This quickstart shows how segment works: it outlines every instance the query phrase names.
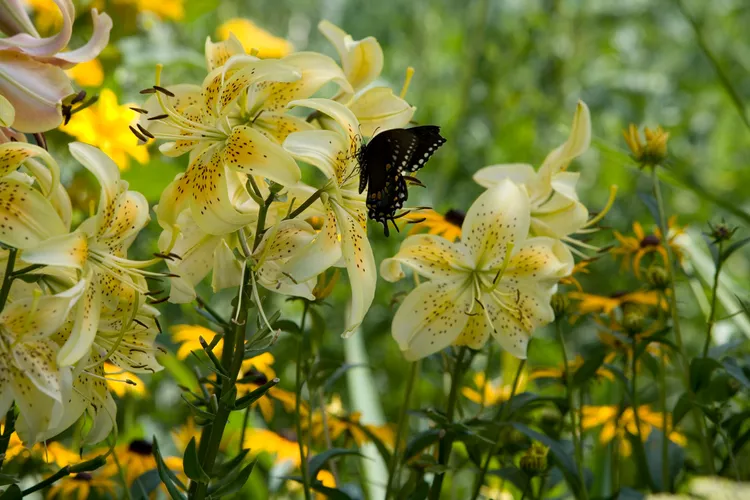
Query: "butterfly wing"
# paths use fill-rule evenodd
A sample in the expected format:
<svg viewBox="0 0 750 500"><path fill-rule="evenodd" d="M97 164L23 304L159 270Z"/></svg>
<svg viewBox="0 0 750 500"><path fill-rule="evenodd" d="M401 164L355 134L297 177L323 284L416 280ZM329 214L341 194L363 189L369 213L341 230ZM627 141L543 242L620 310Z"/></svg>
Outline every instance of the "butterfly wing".
<svg viewBox="0 0 750 500"><path fill-rule="evenodd" d="M440 127L429 125L415 127L408 129L416 140L408 161L401 170L405 172L415 172L424 166L435 151L447 141L440 134Z"/></svg>

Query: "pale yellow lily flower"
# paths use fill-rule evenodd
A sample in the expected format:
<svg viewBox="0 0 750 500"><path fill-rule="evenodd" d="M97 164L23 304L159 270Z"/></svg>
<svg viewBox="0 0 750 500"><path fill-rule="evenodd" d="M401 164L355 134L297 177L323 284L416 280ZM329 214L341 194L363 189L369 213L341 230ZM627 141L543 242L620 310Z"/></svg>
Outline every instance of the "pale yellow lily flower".
<svg viewBox="0 0 750 500"><path fill-rule="evenodd" d="M58 346L50 337L63 326L70 312L85 292L84 281L59 294L42 296L39 289L31 296L8 303L0 315L0 412L7 412L14 400L20 411L19 420L16 427L20 437L27 443L33 443L41 439L45 432L59 423L64 406L71 391L70 384L71 372L69 368L61 367L56 361Z"/></svg>
<svg viewBox="0 0 750 500"><path fill-rule="evenodd" d="M454 244L436 235L416 235L407 237L397 255L381 262L381 274L386 280L395 281L405 277L402 265L431 280L420 285L405 298L393 320L392 333L408 360L422 359L451 345L466 345L475 349L482 348L491 334L509 354L525 359L529 340L535 329L555 319L550 303L559 280L570 273L573 267L573 259L569 250L557 240L545 237L527 238L530 223L529 200L526 191L507 179L482 194L471 206L463 223L461 241Z"/></svg>
<svg viewBox="0 0 750 500"><path fill-rule="evenodd" d="M565 143L548 154L538 171L528 164L513 164L495 165L483 168L476 172L473 177L478 184L488 188L508 179L519 185L524 185L529 194L531 214L531 224L530 229L533 235L565 239L585 226L589 215L587 208L579 201L576 191L576 186L580 173L565 171L571 161L586 152L589 147L591 139L591 126L589 110L585 103L579 100L571 128L570 135Z"/></svg>
<svg viewBox="0 0 750 500"><path fill-rule="evenodd" d="M364 196L358 193L359 177L358 166L355 154L359 147L358 124L356 118L348 108L337 102L325 99L309 99L292 102L290 106L301 106L313 109L331 117L337 124L337 130L316 130L297 132L288 136L283 147L299 160L317 167L329 179L322 189L320 201L325 214L325 224L311 242L303 247L282 266L282 271L299 283L311 280L330 267L335 265L343 258L349 276L352 298L344 336L350 335L362 321L372 302L377 278L375 261L366 230L367 214Z"/></svg>
<svg viewBox="0 0 750 500"><path fill-rule="evenodd" d="M81 141L97 147L113 160L121 170L129 169L131 157L141 164L148 163L149 155L147 148L138 146L138 139L128 130L130 125L139 115L127 105L119 105L116 94L111 89L102 89L97 102L75 114L69 122L59 129Z"/></svg>
<svg viewBox="0 0 750 500"><path fill-rule="evenodd" d="M381 86L366 88L380 76L383 66L383 54L382 49L374 36L356 41L346 32L326 20L319 22L318 29L330 42L338 52L345 75L352 88L352 92L346 92L344 88L334 99L347 105L359 121L361 135L371 137L378 131L405 127L410 121L416 109L403 99L408 82L400 96L396 96L390 88Z"/></svg>
<svg viewBox="0 0 750 500"><path fill-rule="evenodd" d="M2 0L0 4L0 28L7 37L0 39L0 93L12 103L16 111L13 128L21 132L29 133L42 132L55 128L62 123L62 99L74 93L69 79L64 70L92 59L98 55L108 43L112 22L111 18L92 9L93 33L88 43L74 50L63 52L71 39L73 23L75 19L75 9L71 0L53 0L61 14L60 31L51 37L41 38L20 1Z"/></svg>
<svg viewBox="0 0 750 500"><path fill-rule="evenodd" d="M127 257L128 248L140 231L150 220L148 203L140 193L128 190L128 183L120 179L119 169L113 161L98 149L81 143L71 143L70 148L71 154L95 176L101 185L101 194L97 214L83 222L75 232L54 236L24 251L21 256L25 262L76 269L81 272L82 279L86 284L86 290L76 312L72 333L58 353L57 362L62 366L72 365L85 356L94 341L102 312L113 311L128 317L139 307L141 297L149 293L145 275L162 276L142 269L154 262L131 261Z"/></svg>

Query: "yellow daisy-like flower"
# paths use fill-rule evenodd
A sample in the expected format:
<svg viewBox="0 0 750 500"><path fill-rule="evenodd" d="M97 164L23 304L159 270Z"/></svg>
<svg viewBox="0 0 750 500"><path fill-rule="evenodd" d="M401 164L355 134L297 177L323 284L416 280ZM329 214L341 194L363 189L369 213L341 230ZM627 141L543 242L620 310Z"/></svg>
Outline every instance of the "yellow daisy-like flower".
<svg viewBox="0 0 750 500"><path fill-rule="evenodd" d="M180 343L180 345L175 356L179 359L184 359L188 357L193 350L202 351L203 349L198 338L202 337L209 344L217 333L199 325L176 325L171 328L172 338L175 342ZM221 353L223 346L223 340L219 340L213 351L217 356Z"/></svg>
<svg viewBox="0 0 750 500"><path fill-rule="evenodd" d="M112 479L115 468L105 467L93 473L87 472L83 472L68 476L55 483L49 491L46 498L51 499L68 499L84 500L91 498L92 494L97 498L101 495L109 494L114 498L116 482Z"/></svg>
<svg viewBox="0 0 750 500"><path fill-rule="evenodd" d="M83 142L97 147L113 160L122 171L129 167L131 158L142 164L148 162L149 156L146 148L138 147L138 141L128 129L138 114L127 106L118 104L117 97L115 93L109 89L103 89L99 96L99 100L91 106L75 114L68 124L62 126L61 130Z"/></svg>
<svg viewBox="0 0 750 500"><path fill-rule="evenodd" d="M604 406L583 406L582 411L582 419L581 426L586 430L602 426L599 436L600 444L605 445L617 438L620 449L620 453L624 456L630 456L632 452L632 445L625 434L638 435L638 427L636 423L635 415L632 408L627 408L622 411L615 405L606 405ZM685 446L687 442L686 437L672 429L671 416L667 414L667 428L664 429L664 418L662 413L651 411L647 405L638 407L638 416L640 420L640 433L645 442L653 428L661 429L672 442L681 446Z"/></svg>
<svg viewBox="0 0 750 500"><path fill-rule="evenodd" d="M45 34L51 33L59 31L63 24L63 18L59 7L55 4L53 0L25 0L25 3L30 7L34 14L34 18L36 27L40 33Z"/></svg>
<svg viewBox="0 0 750 500"><path fill-rule="evenodd" d="M334 441L343 435L350 436L358 446L370 441L370 437L362 430L363 426L387 446L393 447L395 436L393 430L390 425L379 426L360 423L361 416L360 412L347 413L339 397L334 395L331 401L326 407L326 416L325 421L320 410L315 411L311 418L312 422L311 433L314 439L322 441L325 435L325 424L327 424L329 438ZM307 428L307 423L303 421L303 428Z"/></svg>
<svg viewBox="0 0 750 500"><path fill-rule="evenodd" d="M493 406L508 400L512 391L512 384L503 384L501 380L488 381L484 372L478 372L473 376L473 380L476 390L467 386L462 388L462 394L468 399L475 403L486 406ZM516 393L524 392L523 391L529 378L525 371L519 377Z"/></svg>
<svg viewBox="0 0 750 500"><path fill-rule="evenodd" d="M461 238L461 226L466 215L458 210L449 210L444 215L430 209L425 210L416 210L408 213L402 218L405 222L413 225L408 234L410 235L425 231L429 234L438 235L453 243Z"/></svg>
<svg viewBox="0 0 750 500"><path fill-rule="evenodd" d="M141 12L150 12L162 19L167 19L176 21L180 21L185 17L184 0L162 0L155 2L152 0L136 0L137 9Z"/></svg>
<svg viewBox="0 0 750 500"><path fill-rule="evenodd" d="M249 53L254 50L258 50L257 57L262 58L281 58L292 52L293 48L292 44L283 38L277 37L265 30L261 28L248 19L238 18L233 18L220 25L217 30L217 36L222 40L227 40L233 33L242 45L245 51Z"/></svg>
<svg viewBox="0 0 750 500"><path fill-rule="evenodd" d="M649 306L665 305L664 300L657 291L636 291L609 296L603 296L581 292L569 292L568 297L574 300L578 300L577 311L579 315L583 315L595 313L608 315L625 304L635 304Z"/></svg>
<svg viewBox="0 0 750 500"><path fill-rule="evenodd" d="M611 249L610 253L615 257L622 256L622 266L623 270L629 270L631 266L636 277L641 279L641 261L647 254L654 253L659 254L666 265L667 253L660 228L655 227L652 234L646 234L640 222L634 222L633 227L633 236L625 236L617 231L613 232L619 244ZM683 257L682 249L676 242L676 238L684 232L684 228L677 226L675 216L668 221L668 228L667 243L676 257L680 262Z"/></svg>
<svg viewBox="0 0 750 500"><path fill-rule="evenodd" d="M136 439L125 445L118 446L115 450L115 454L124 473L127 484L131 485L133 481L145 473L156 469L156 461L153 454L153 446L151 442L140 439ZM166 466L180 477L183 469L182 459L177 457L164 457L164 461Z"/></svg>
<svg viewBox="0 0 750 500"><path fill-rule="evenodd" d="M564 381L565 372L562 363L556 367L546 367L534 369L529 378L530 380L543 379L543 378ZM567 362L567 369L570 373L574 373L584 364L584 360L582 356L578 355L572 360ZM610 381L614 381L614 374L604 366L600 366L595 373L597 380L604 378ZM611 353L605 358L604 363L609 363L614 358L615 354Z"/></svg>
<svg viewBox="0 0 750 500"><path fill-rule="evenodd" d="M580 283L576 277L576 275L585 274L590 274L590 270L588 267L594 259L590 259L588 260L584 260L577 262L574 266L570 276L565 277L560 280L560 285L571 285L575 287L578 292L583 292L583 289Z"/></svg>

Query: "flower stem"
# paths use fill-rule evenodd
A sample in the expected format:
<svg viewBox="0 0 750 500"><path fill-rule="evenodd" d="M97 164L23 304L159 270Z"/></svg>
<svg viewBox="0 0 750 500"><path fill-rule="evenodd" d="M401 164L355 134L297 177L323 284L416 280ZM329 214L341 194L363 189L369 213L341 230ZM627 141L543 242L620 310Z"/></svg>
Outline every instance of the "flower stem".
<svg viewBox="0 0 750 500"><path fill-rule="evenodd" d="M638 444L643 452L643 456L646 457L644 437L641 426L641 422L639 412L639 408L637 386L637 359L636 355L637 345L637 335L631 334L632 349L631 372L632 379L631 388L631 405L637 430ZM646 476L646 480L652 492L657 490L647 462L644 466Z"/></svg>
<svg viewBox="0 0 750 500"><path fill-rule="evenodd" d="M419 369L419 362L412 362L410 365L410 370L403 402L399 416L398 424L394 445L393 452L389 466L388 473L388 478L385 496L385 500L389 498L398 467L400 446L401 441L408 422L408 412L412 393Z"/></svg>
<svg viewBox="0 0 750 500"><path fill-rule="evenodd" d="M578 433L578 426L576 423L576 407L574 403L572 378L568 365L568 360L567 351L560 320L555 320L556 330L561 349L563 361L563 371L565 379L566 393L568 403L571 422L571 432L573 440L576 461L577 461L578 478L581 485L581 498L588 500L588 493L585 483L584 472L583 453L581 441L581 437Z"/></svg>
<svg viewBox="0 0 750 500"><path fill-rule="evenodd" d="M3 310L7 301L10 290L13 280L13 271L16 258L17 248L9 248L8 258L1 288L0 289L0 313Z"/></svg>
<svg viewBox="0 0 750 500"><path fill-rule="evenodd" d="M323 433L326 445L326 449L329 450L333 448L328 421L325 395L322 387L318 389L318 395L323 429ZM331 473L337 486L341 484L339 479L336 461L334 457L330 461L330 467Z"/></svg>
<svg viewBox="0 0 750 500"><path fill-rule="evenodd" d="M287 216L286 219L294 219L303 212L319 198L323 191L322 189L319 189L313 193L309 198Z"/></svg>
<svg viewBox="0 0 750 500"><path fill-rule="evenodd" d="M652 167L652 181L654 193L657 203L659 221L658 221L667 255L666 265L670 292L669 303L675 338L680 354L681 373L691 407L691 412L696 429L699 435L704 464L709 475L715 475L713 452L707 438L707 434L704 421L699 408L695 404L695 395L690 382L689 366L687 364L688 356L682 338L676 296L674 257L671 247L668 242L668 228L657 168Z"/></svg>
<svg viewBox="0 0 750 500"><path fill-rule="evenodd" d="M457 355L451 379L451 385L447 402L446 417L448 424L452 424L454 416L458 393L461 382L463 366L463 359L467 351L466 347L462 346ZM453 435L452 431L447 431L439 442L438 461L439 466L447 466L452 448L453 440ZM436 475L429 492L429 496L430 500L439 500L440 494L446 471Z"/></svg>
<svg viewBox="0 0 750 500"><path fill-rule="evenodd" d="M304 332L305 322L309 306L308 302L305 301L302 316L300 322L300 331L302 338L299 345L296 368L295 397L295 419L297 438L300 456L300 466L303 483L304 494L306 500L311 500L310 481L307 470L307 459L303 442L301 418L301 404L303 379L302 378L302 365L304 357Z"/></svg>
<svg viewBox="0 0 750 500"><path fill-rule="evenodd" d="M228 375L223 381L221 387L217 390L215 395L218 402L218 409L211 424L205 428L201 436L201 441L198 454L202 469L210 476L212 472L219 450L224 431L235 402L233 397L230 401L223 400L222 395L232 391L236 383L244 357L245 332L249 308L252 301L245 299L249 294L248 288L251 284L251 267L245 264L243 272L243 281L236 298L235 310L232 315L233 326L227 329L225 335L221 361L222 366ZM209 483L197 482L191 482L189 496L190 500L202 500L206 498Z"/></svg>
<svg viewBox="0 0 750 500"><path fill-rule="evenodd" d="M707 327L706 337L703 349L703 358L707 357L712 337L713 330L716 322L718 290L719 284L719 279L723 262L722 256L723 252L723 243L721 240L718 244L718 253L713 283L711 305Z"/></svg>
<svg viewBox="0 0 750 500"><path fill-rule="evenodd" d="M498 431L497 438L485 460L479 475L475 483L472 500L477 500L492 458L497 452L500 447L504 432ZM510 407L510 403L515 395L521 375L525 366L526 360L522 359L519 364L514 380L509 397L499 408L495 420L499 423L504 423L506 412L506 408Z"/></svg>

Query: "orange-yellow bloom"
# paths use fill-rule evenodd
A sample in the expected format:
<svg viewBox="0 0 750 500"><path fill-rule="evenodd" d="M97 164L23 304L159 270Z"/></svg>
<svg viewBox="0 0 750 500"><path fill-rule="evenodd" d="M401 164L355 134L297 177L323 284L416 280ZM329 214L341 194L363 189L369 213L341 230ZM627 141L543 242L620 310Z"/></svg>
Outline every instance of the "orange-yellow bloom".
<svg viewBox="0 0 750 500"><path fill-rule="evenodd" d="M184 359L188 357L193 350L202 351L203 349L199 340L201 336L209 345L217 333L204 327L197 325L176 325L171 328L173 340L181 344L177 351L176 356L179 359ZM223 340L220 339L213 350L214 354L220 355L223 347Z"/></svg>
<svg viewBox="0 0 750 500"><path fill-rule="evenodd" d="M484 372L476 372L473 377L473 381L476 389L466 386L462 388L462 394L468 399L475 403L485 406L493 406L508 400L512 391L512 384L503 384L501 380L491 381L487 380ZM525 389L528 378L526 371L524 371L519 378L518 385L515 392L520 393Z"/></svg>
<svg viewBox="0 0 750 500"><path fill-rule="evenodd" d="M282 38L275 36L258 26L248 19L236 18L227 21L218 27L217 34L221 40L227 40L231 33L235 35L242 45L245 51L249 53L254 50L258 50L257 57L262 58L279 58L283 57L291 52L293 48L290 42Z"/></svg>
<svg viewBox="0 0 750 500"><path fill-rule="evenodd" d="M410 211L403 218L404 222L413 225L408 234L414 234L425 231L429 234L441 236L447 240L454 242L461 238L461 228L465 214L456 210L450 210L444 215L430 209Z"/></svg>
<svg viewBox="0 0 750 500"><path fill-rule="evenodd" d="M556 367L546 367L534 369L530 375L529 380L533 380L545 378L563 380L565 373L562 363ZM573 360L567 362L567 368L571 374L576 371L584 364L584 360L582 356L578 355ZM604 366L600 366L595 373L596 378L606 378L607 380L614 381L614 374ZM611 361L611 356L610 359L605 359L605 363Z"/></svg>
<svg viewBox="0 0 750 500"><path fill-rule="evenodd" d="M613 233L620 244L611 249L610 253L616 257L622 255L622 269L628 270L632 267L634 273L637 278L641 279L641 261L648 254L655 253L662 257L662 262L666 265L667 253L660 228L655 227L652 233L646 234L640 222L634 222L633 227L633 236L625 236L617 231ZM676 242L676 238L683 233L685 229L676 225L676 217L671 217L668 223L667 243L678 260L682 260L683 254L681 247Z"/></svg>

